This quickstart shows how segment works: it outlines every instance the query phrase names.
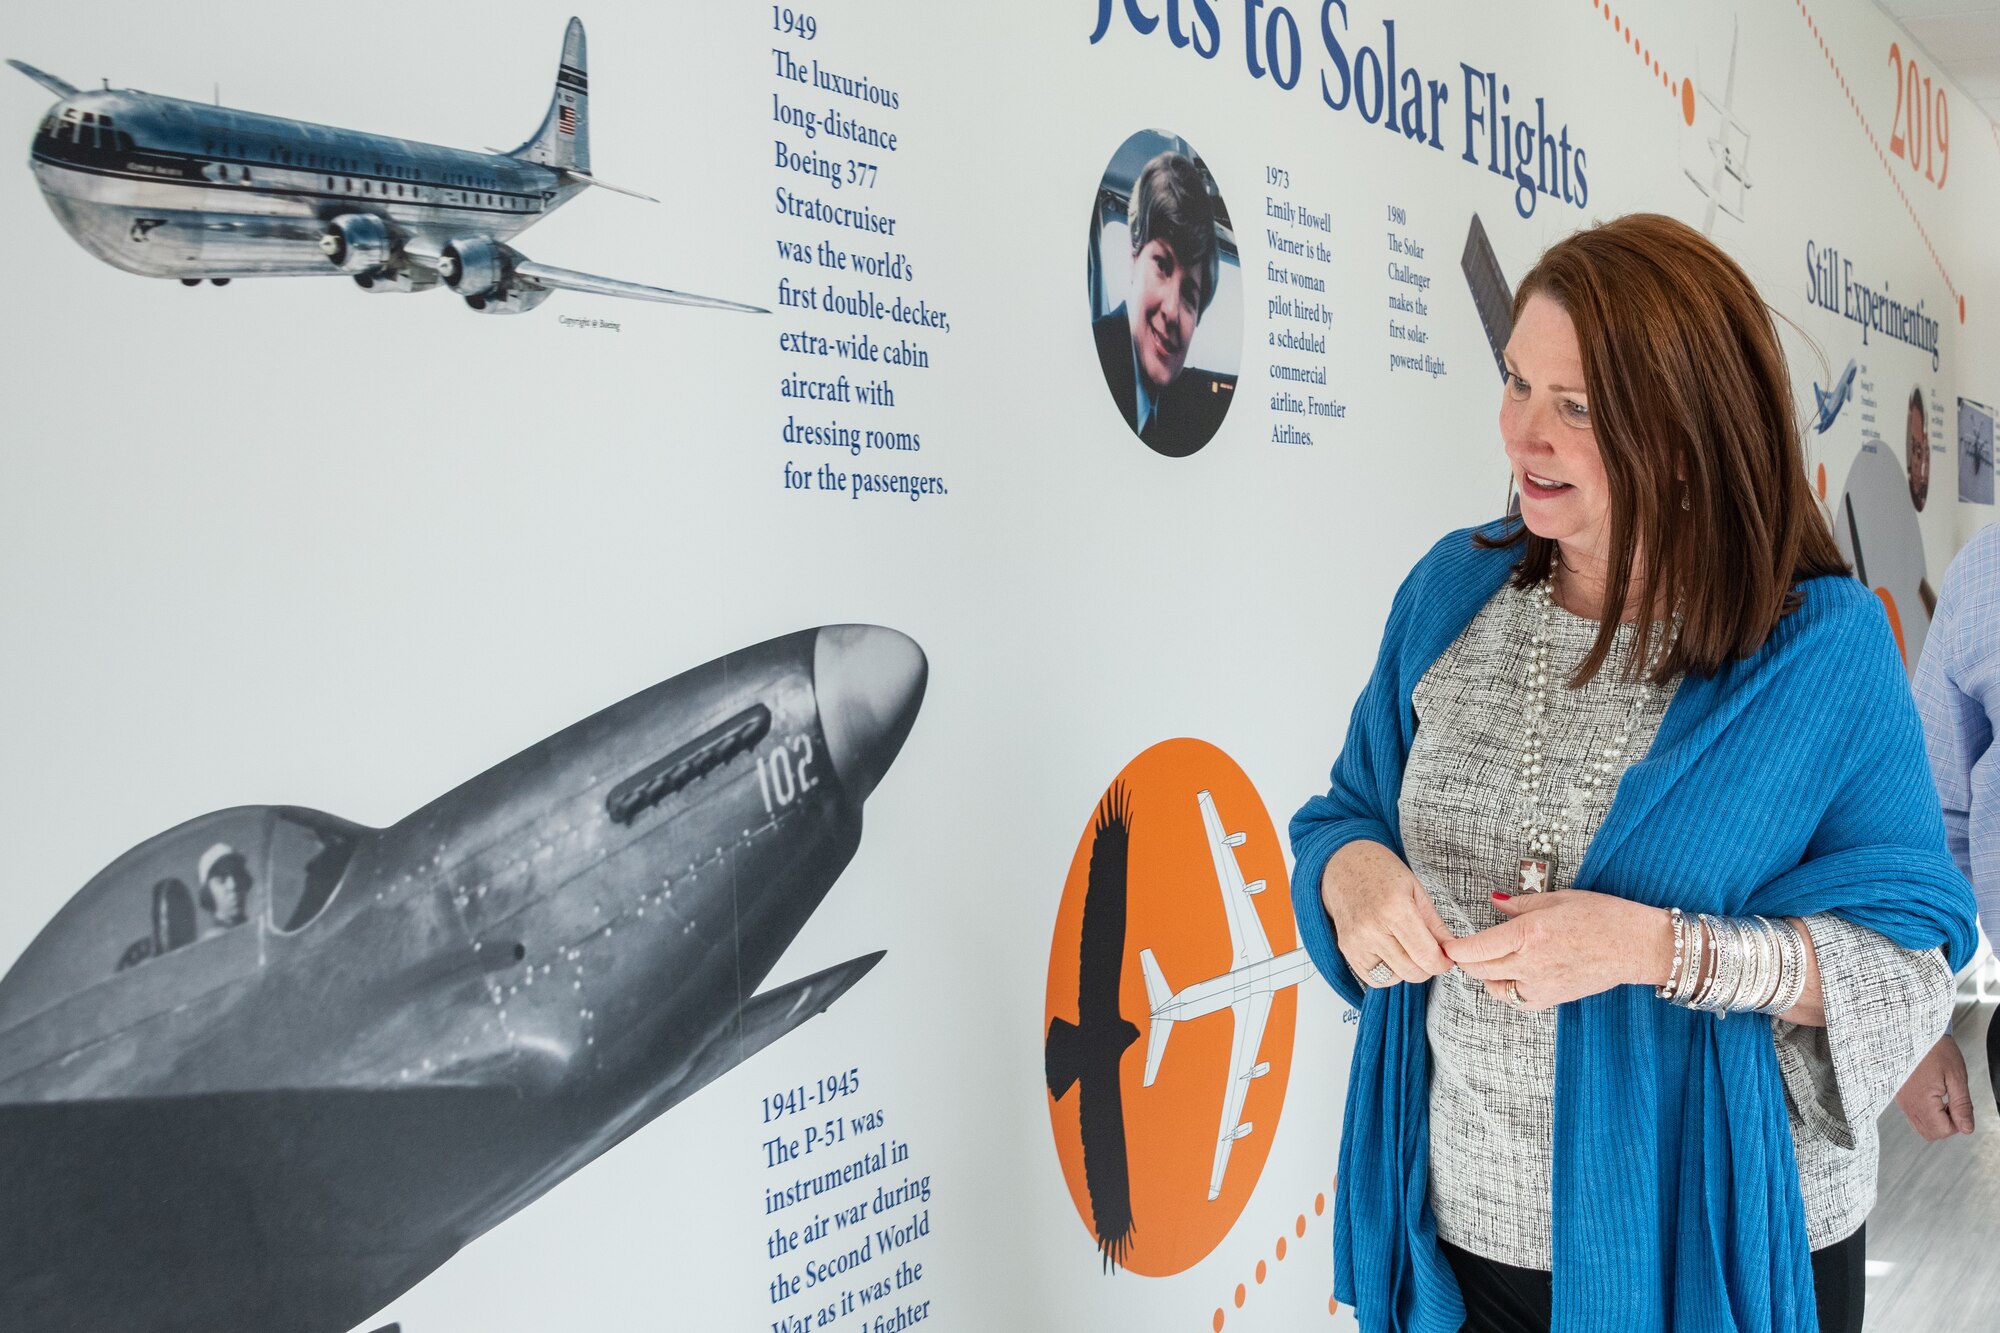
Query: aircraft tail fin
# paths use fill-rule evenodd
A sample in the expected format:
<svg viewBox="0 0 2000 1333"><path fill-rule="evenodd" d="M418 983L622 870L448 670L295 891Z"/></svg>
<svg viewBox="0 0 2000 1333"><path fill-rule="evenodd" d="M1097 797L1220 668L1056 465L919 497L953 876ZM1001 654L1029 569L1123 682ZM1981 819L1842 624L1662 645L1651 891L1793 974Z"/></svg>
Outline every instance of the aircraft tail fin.
<svg viewBox="0 0 2000 1333"><path fill-rule="evenodd" d="M1151 949L1143 949L1139 955L1148 997L1149 1009L1154 1013L1150 1021L1146 1065L1143 1086L1151 1086L1155 1081L1175 1019L1158 1016L1158 1011L1172 999L1172 992Z"/></svg>
<svg viewBox="0 0 2000 1333"><path fill-rule="evenodd" d="M78 92L77 88L68 82L17 59L7 59L6 64L35 81L59 97L65 98L73 96Z"/></svg>
<svg viewBox="0 0 2000 1333"><path fill-rule="evenodd" d="M545 118L536 134L508 155L561 170L590 171L588 110L587 55L585 32L580 19L574 17L569 20L555 86Z"/></svg>
<svg viewBox="0 0 2000 1333"><path fill-rule="evenodd" d="M1156 1011L1171 1000L1172 992L1151 949L1142 949L1139 955L1148 997L1149 1009Z"/></svg>

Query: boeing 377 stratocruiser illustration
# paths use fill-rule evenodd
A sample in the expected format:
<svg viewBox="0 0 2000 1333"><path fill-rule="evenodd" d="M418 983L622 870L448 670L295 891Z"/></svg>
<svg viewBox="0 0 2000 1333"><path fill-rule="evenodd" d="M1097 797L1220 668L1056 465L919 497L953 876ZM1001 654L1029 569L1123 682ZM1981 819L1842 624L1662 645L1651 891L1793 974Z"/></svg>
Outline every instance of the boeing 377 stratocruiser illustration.
<svg viewBox="0 0 2000 1333"><path fill-rule="evenodd" d="M1246 840L1243 832L1225 834L1210 791L1198 792L1197 801L1209 843L1230 933L1233 960L1231 971L1173 993L1151 949L1142 949L1140 956L1151 1016L1144 1087L1154 1084L1173 1024L1228 1009L1234 1013L1234 1026L1230 1062L1208 1199L1218 1199L1233 1142L1252 1132L1253 1125L1239 1120L1250 1081L1269 1072L1270 1065L1257 1058L1275 992L1300 983L1313 968L1303 947L1275 957L1250 896L1265 891L1265 880L1245 884L1234 850Z"/></svg>
<svg viewBox="0 0 2000 1333"><path fill-rule="evenodd" d="M869 953L769 990L758 990L858 848L865 802L901 749L925 693L927 661L915 642L890 629L851 625L806 630L727 656L648 689L531 747L384 829L289 805L240 807L205 815L137 845L88 882L0 979L0 1322L11 1333L343 1333L369 1318L471 1241L698 1089L828 1007L883 957Z"/></svg>
<svg viewBox="0 0 2000 1333"><path fill-rule="evenodd" d="M123 89L86 91L15 59L7 62L62 98L47 114L32 144L31 163L41 191L62 226L91 255L138 275L223 284L240 277L349 276L367 292L415 292L443 285L478 312L513 313L534 309L555 289L757 313L761 308L531 262L507 242L591 185L605 185L590 174L586 45L582 23L573 17L568 26L553 97L536 135L510 153L464 151Z"/></svg>

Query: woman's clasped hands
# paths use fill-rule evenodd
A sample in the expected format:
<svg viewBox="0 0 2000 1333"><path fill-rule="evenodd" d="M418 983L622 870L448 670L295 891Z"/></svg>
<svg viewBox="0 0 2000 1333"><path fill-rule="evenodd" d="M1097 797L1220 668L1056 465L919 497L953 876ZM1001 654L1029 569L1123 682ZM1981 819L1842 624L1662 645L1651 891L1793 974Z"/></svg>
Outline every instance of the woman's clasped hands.
<svg viewBox="0 0 2000 1333"><path fill-rule="evenodd" d="M1527 1010L1544 1010L1624 984L1659 984L1672 966L1671 922L1664 911L1608 894L1574 890L1511 896L1497 891L1491 896L1502 922L1461 938L1451 933L1419 880L1391 850L1376 843L1349 843L1329 863L1322 881L1322 901L1333 923L1340 952L1359 978L1373 987L1425 981L1455 968L1480 981L1496 1000Z"/></svg>

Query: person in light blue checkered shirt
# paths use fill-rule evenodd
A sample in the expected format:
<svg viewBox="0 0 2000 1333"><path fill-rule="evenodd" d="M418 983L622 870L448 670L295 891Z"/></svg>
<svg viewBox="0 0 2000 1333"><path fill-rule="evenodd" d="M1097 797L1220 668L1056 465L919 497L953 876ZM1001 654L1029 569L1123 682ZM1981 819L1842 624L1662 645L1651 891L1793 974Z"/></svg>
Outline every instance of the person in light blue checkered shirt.
<svg viewBox="0 0 2000 1333"><path fill-rule="evenodd" d="M2000 724L2000 525L1985 527L1958 553L1945 576L1933 620L1913 682L1932 770L1940 795L1950 851L1975 888L1982 924L1990 938L2000 935L2000 748L1994 745L1996 724ZM1925 1057L1896 1098L1914 1127L1927 1141L1973 1131L1973 1116L1965 1063L1955 1040L1947 1033ZM1989 1020L1987 1049L1996 1099L2000 1103L2000 1020Z"/></svg>

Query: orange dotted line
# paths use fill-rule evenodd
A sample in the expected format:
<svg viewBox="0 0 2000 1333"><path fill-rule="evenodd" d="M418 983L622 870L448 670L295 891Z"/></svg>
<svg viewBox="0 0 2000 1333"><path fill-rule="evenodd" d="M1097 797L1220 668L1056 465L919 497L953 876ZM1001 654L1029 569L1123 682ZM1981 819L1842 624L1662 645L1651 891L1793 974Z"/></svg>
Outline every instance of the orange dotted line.
<svg viewBox="0 0 2000 1333"><path fill-rule="evenodd" d="M1799 11L1877 156L1917 230L1920 238L1942 277L1949 292L1956 300L1960 322L1965 323L1965 299L1952 281L1903 183L1862 110L1860 104L1804 0L1795 0Z"/></svg>
<svg viewBox="0 0 2000 1333"><path fill-rule="evenodd" d="M1609 0L1591 0L1592 6L1604 20L1612 25L1614 32L1653 74L1658 77L1664 90L1677 94L1684 120L1690 127L1695 122L1695 98L1693 84L1689 79L1674 80L1662 65L1656 54L1639 41L1634 30L1622 17L1613 14Z"/></svg>
<svg viewBox="0 0 2000 1333"><path fill-rule="evenodd" d="M1292 1247L1287 1238L1281 1234L1276 1240L1271 1261L1260 1258L1256 1264L1253 1275L1254 1285L1262 1285L1270 1274L1270 1263L1283 1261ZM1239 1283L1232 1294L1231 1303L1238 1311L1244 1307L1250 1293L1250 1284ZM1293 1229L1294 1238L1301 1240L1305 1237L1309 1225L1307 1215L1302 1212L1296 1218ZM1211 1323L1212 1333L1222 1333L1226 1320L1225 1308L1218 1306L1214 1311ZM1327 1205L1327 1195L1323 1192L1315 1195L1312 1207L1312 1217L1317 1218L1323 1216ZM1337 1300L1330 1296L1328 1303L1328 1315L1336 1314L1339 1308Z"/></svg>

